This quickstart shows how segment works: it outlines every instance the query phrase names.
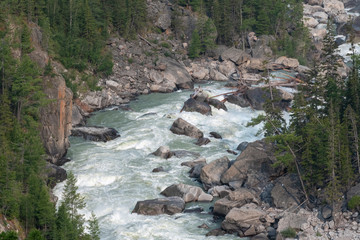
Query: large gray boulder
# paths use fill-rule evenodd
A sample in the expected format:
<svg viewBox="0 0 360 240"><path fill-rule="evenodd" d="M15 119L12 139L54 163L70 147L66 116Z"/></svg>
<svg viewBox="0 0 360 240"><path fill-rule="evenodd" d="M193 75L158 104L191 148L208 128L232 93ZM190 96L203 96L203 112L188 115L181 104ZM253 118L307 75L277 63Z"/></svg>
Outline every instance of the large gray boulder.
<svg viewBox="0 0 360 240"><path fill-rule="evenodd" d="M295 174L291 174L289 175L283 176L277 179L274 187L271 191L271 195L273 202L274 206L277 208L284 209L295 208L302 203L304 199L304 195L301 188L301 184L299 179L297 175Z"/></svg>
<svg viewBox="0 0 360 240"><path fill-rule="evenodd" d="M204 189L207 190L214 186L221 185L221 181L220 180L225 171L229 168L230 161L227 157L223 157L218 159L217 159L206 165L202 168L200 176L200 179L203 184Z"/></svg>
<svg viewBox="0 0 360 240"><path fill-rule="evenodd" d="M178 89L191 89L195 86L192 80L190 75L186 69L184 65L181 64L177 61L170 58L167 58L163 60L163 61L166 66L166 67L165 71L161 72L163 73L163 78L170 82L174 83Z"/></svg>
<svg viewBox="0 0 360 240"><path fill-rule="evenodd" d="M345 12L344 3L338 0L323 0L323 4L325 12L331 17L334 17L340 14L346 13Z"/></svg>
<svg viewBox="0 0 360 240"><path fill-rule="evenodd" d="M228 214L226 215L225 219L222 224L222 228L228 232L232 233L237 232L241 236L253 236L265 231L265 227L263 225L263 221L266 217L266 212L258 208L253 204L247 204L239 208L232 208Z"/></svg>
<svg viewBox="0 0 360 240"><path fill-rule="evenodd" d="M183 111L190 112L198 112L204 115L211 115L211 108L209 104L205 102L194 100L196 99L190 98L184 103Z"/></svg>
<svg viewBox="0 0 360 240"><path fill-rule="evenodd" d="M165 214L172 215L177 213L181 213L185 208L185 202L182 198L178 197L168 197L166 198L162 198L147 200L142 201L138 201L132 213L135 213L145 215L156 215Z"/></svg>
<svg viewBox="0 0 360 240"><path fill-rule="evenodd" d="M120 135L116 129L112 128L101 127L97 127L93 126L95 127L77 127L72 129L71 132L72 136L75 136L82 137L87 140L94 141L99 141L106 142L114 139L120 137Z"/></svg>
<svg viewBox="0 0 360 240"><path fill-rule="evenodd" d="M311 212L308 212L302 209L297 213L286 212L285 210L283 217L280 220L278 224L277 232L280 233L285 230L289 228L292 228L296 230L301 230L301 226L304 224L309 223L311 218L312 214Z"/></svg>
<svg viewBox="0 0 360 240"><path fill-rule="evenodd" d="M276 177L280 175L283 169L279 168L274 168L273 165L275 163L276 159L273 153L273 149L271 144L269 144L262 140L258 140L249 144L236 159L229 169L223 174L221 178L221 182L225 184L229 184L230 182L241 181L248 187L251 188L259 185L266 184L270 177Z"/></svg>
<svg viewBox="0 0 360 240"><path fill-rule="evenodd" d="M248 203L258 203L255 196L254 195L251 191L245 188L240 188L242 189L238 189L235 191L230 191L228 195L227 196L216 201L214 205L214 210L213 212L214 214L226 216L232 208L239 208Z"/></svg>
<svg viewBox="0 0 360 240"><path fill-rule="evenodd" d="M179 184L174 184L168 187L163 191L162 190L161 194L167 197L171 197L175 196L180 197L185 201L185 203L204 200L208 201L212 201L213 197L209 194L205 193L200 187L183 184Z"/></svg>
<svg viewBox="0 0 360 240"><path fill-rule="evenodd" d="M198 138L196 139L203 137L203 132L198 129L198 128L191 124L181 118L176 119L173 124L169 130L175 134L181 135L185 135L194 138Z"/></svg>
<svg viewBox="0 0 360 240"><path fill-rule="evenodd" d="M233 47L228 49L221 54L221 60L224 61L229 60L237 64L238 65L240 65L245 62L249 60L251 57L249 54L242 50Z"/></svg>

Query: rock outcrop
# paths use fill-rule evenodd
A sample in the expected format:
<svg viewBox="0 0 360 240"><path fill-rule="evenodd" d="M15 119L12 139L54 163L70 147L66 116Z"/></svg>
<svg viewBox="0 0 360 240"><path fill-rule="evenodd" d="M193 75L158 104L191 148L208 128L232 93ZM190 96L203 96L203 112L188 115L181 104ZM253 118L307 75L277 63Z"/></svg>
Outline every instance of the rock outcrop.
<svg viewBox="0 0 360 240"><path fill-rule="evenodd" d="M185 208L185 202L182 198L178 197L168 197L166 198L162 198L147 200L142 201L138 201L132 213L135 213L145 215L156 215L165 214L172 215L177 213L181 213Z"/></svg>
<svg viewBox="0 0 360 240"><path fill-rule="evenodd" d="M54 77L44 79L44 92L50 100L50 103L41 109L40 119L41 121L41 135L47 155L48 161L55 164L66 154L67 150L70 145L68 137L70 136L72 125L72 94L71 90L66 87L65 80L60 76L56 76Z"/></svg>
<svg viewBox="0 0 360 240"><path fill-rule="evenodd" d="M185 102L183 107L183 111L190 112L198 112L204 115L211 115L211 109L210 105L205 102L195 100L194 98L190 98L186 101Z"/></svg>

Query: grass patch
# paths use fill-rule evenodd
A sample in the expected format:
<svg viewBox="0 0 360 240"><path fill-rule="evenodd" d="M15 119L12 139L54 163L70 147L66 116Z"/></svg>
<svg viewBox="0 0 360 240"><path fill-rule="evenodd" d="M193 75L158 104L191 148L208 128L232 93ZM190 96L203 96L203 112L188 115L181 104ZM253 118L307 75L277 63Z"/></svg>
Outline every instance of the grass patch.
<svg viewBox="0 0 360 240"><path fill-rule="evenodd" d="M295 238L297 234L295 230L292 228L290 227L285 230L281 232L281 235L286 238Z"/></svg>

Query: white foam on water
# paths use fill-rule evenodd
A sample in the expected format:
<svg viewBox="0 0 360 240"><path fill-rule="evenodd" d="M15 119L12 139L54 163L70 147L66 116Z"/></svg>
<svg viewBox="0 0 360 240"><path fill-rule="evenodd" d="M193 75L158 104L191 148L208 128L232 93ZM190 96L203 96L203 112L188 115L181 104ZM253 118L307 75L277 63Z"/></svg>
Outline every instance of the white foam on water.
<svg viewBox="0 0 360 240"><path fill-rule="evenodd" d="M205 116L198 113L179 112L192 91L180 91L168 94L154 94L147 96L143 96L137 101L131 103L132 111L126 112L122 110L104 111L98 112L88 120L89 124L113 127L120 132L121 137L105 143L85 141L78 138L71 138L71 146L67 155L73 160L65 165L65 169L74 173L78 180L79 193L85 196L87 206L83 212L86 216L90 216L90 212L94 211L100 222L102 240L132 240L137 239L152 240L191 240L205 239L206 233L210 230L196 228L205 222L211 229L218 228L220 224L212 222L212 216L207 213L209 205L204 206L205 213L199 214L177 214L173 216L143 216L131 213L137 201L162 197L158 194L167 187L175 183L183 183L200 186L188 177L189 168L181 166L181 162L192 160L195 156L188 156L181 158L162 159L151 154L160 146L167 145L173 150L185 150L195 152L206 158L210 162L222 156L228 156L231 160L237 157L226 152L227 149L235 150L238 144L244 141L253 141L262 137L255 135L261 126L252 128L246 127L247 122L258 115L261 111L254 111L249 108L242 108L230 103L226 103L228 111L212 108L212 116ZM205 137L209 137L211 141L208 145L200 147L193 143L197 140L189 137L172 134L169 130L174 120L179 117L190 122L204 132ZM201 86L213 96L234 90L225 88L219 83ZM210 237L206 239L228 240L239 238L232 235L217 237ZM54 194L60 198L64 183L60 183L55 187ZM209 133L213 131L218 132L224 139L211 139ZM152 173L152 169L162 165L166 172ZM201 206L199 202L194 206ZM145 116L148 113L157 113ZM218 97L219 101L224 98Z"/></svg>
<svg viewBox="0 0 360 240"><path fill-rule="evenodd" d="M351 56L353 52L352 53L351 47L351 43L347 43L340 45L337 49L340 56L344 57L346 63L347 62L351 61ZM355 54L360 54L360 43L356 43L358 44L354 44L354 50Z"/></svg>

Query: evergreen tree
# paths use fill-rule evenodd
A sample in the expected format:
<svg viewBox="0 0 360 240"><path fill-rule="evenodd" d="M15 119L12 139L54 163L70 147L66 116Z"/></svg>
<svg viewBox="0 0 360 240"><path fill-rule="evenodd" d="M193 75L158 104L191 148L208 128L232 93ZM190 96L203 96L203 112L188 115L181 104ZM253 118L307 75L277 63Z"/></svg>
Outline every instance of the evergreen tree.
<svg viewBox="0 0 360 240"><path fill-rule="evenodd" d="M90 236L91 240L100 240L100 230L98 221L95 214L92 211L91 217L89 221L89 228Z"/></svg>
<svg viewBox="0 0 360 240"><path fill-rule="evenodd" d="M201 44L200 37L198 31L195 30L192 35L192 37L189 48L189 52L188 54L190 58L196 58L200 56L201 48Z"/></svg>

